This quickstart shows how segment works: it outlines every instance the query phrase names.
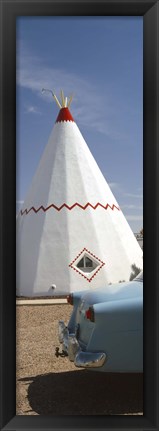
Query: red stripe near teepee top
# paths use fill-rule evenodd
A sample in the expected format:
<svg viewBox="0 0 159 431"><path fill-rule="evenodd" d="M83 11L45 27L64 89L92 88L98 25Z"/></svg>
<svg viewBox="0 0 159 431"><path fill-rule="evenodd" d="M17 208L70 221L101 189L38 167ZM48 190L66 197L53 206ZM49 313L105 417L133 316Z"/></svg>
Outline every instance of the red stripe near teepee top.
<svg viewBox="0 0 159 431"><path fill-rule="evenodd" d="M56 120L56 124L58 122L70 121L74 122L74 120L68 108L69 107L63 107L65 108L61 108L61 110L59 112L58 116Z"/></svg>

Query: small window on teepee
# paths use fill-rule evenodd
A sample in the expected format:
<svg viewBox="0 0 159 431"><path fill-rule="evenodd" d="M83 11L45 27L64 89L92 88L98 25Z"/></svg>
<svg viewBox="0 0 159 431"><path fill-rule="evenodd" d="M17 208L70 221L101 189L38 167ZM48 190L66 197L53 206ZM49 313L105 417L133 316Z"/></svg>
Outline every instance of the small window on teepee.
<svg viewBox="0 0 159 431"><path fill-rule="evenodd" d="M89 256L85 254L78 262L76 266L82 271L85 272L92 272L98 265L98 263L90 257L87 257Z"/></svg>

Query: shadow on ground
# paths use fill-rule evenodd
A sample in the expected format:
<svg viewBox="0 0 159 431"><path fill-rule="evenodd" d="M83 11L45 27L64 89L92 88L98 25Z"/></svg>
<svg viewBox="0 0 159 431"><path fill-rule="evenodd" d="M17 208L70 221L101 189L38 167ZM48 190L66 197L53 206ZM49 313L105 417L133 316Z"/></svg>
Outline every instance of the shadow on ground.
<svg viewBox="0 0 159 431"><path fill-rule="evenodd" d="M53 373L20 379L20 380L29 385L28 390L28 400L33 411L40 415L99 415L134 414L143 411L143 378L142 374L109 374L96 372L92 372L85 370L78 370L69 372Z"/></svg>

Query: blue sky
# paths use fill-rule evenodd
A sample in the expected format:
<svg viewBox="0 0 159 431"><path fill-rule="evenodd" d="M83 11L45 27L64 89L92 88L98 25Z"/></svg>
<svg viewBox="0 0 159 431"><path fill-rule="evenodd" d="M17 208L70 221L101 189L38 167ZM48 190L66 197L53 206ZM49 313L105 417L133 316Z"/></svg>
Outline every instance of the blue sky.
<svg viewBox="0 0 159 431"><path fill-rule="evenodd" d="M42 94L42 87L54 90L59 97L60 89L64 90L65 95L75 94L70 110L91 151L108 183L133 231L138 232L143 226L142 212L143 208L143 21L142 17L18 17L17 22L17 211L21 208L32 179L47 142L58 113L58 108L56 104L48 93Z"/></svg>

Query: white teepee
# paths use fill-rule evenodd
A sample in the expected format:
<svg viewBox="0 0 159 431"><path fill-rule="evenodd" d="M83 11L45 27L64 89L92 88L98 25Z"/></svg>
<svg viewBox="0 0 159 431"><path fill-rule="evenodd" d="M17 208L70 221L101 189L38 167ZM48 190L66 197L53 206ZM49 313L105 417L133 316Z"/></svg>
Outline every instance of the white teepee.
<svg viewBox="0 0 159 431"><path fill-rule="evenodd" d="M17 295L24 296L37 296L64 295L72 291L82 290L101 286L123 280L129 280L133 264L142 269L142 251L119 206L70 113L69 108L71 100L68 102L61 93L62 106L54 95L60 108L60 111L41 159L22 209L17 219Z"/></svg>

